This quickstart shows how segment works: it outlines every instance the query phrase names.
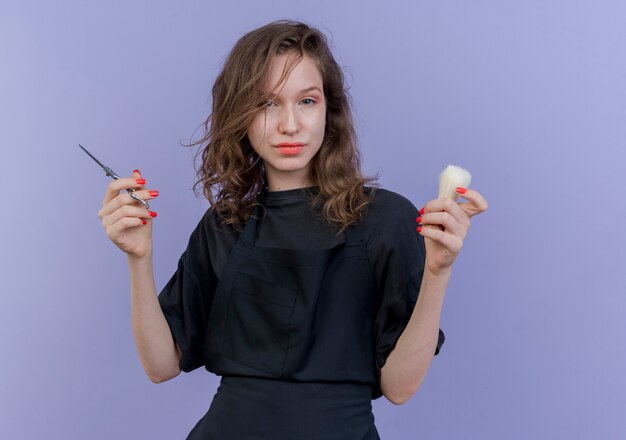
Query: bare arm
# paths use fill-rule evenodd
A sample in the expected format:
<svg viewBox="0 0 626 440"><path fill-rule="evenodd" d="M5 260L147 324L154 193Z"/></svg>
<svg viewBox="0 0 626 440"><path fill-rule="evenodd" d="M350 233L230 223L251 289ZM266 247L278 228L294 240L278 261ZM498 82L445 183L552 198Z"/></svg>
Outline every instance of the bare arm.
<svg viewBox="0 0 626 440"><path fill-rule="evenodd" d="M396 404L401 404L409 400L423 382L434 355L438 340L438 334L443 301L450 276L450 272L437 276L432 275L427 271L423 276L419 294L416 304L406 328L400 336L396 345L389 355L386 362L381 371L381 390L387 399Z"/></svg>
<svg viewBox="0 0 626 440"><path fill-rule="evenodd" d="M173 339L170 329L159 304L154 282L152 262L152 254L151 249L144 257L140 258L128 255L128 262L130 274L132 326L138 352L143 368L150 379L156 383L164 382L175 377L180 373L179 364L181 357L180 349Z"/></svg>
<svg viewBox="0 0 626 440"><path fill-rule="evenodd" d="M381 371L381 391L392 402L398 404L406 402L420 386L432 361L438 338L438 331L445 293L450 279L452 265L460 251L470 225L469 218L487 210L488 204L482 195L476 191L457 187L457 192L470 202L458 204L451 199L444 197L429 201L420 212L420 216L417 220L423 227L417 229L425 238L426 256L425 268L417 302L407 326L389 356L385 365ZM429 227L437 224L439 228Z"/></svg>
<svg viewBox="0 0 626 440"><path fill-rule="evenodd" d="M142 178L138 170L134 170L132 177L116 179L108 184L102 207L98 213L108 237L115 245L127 254L130 273L131 293L131 307L133 331L139 355L143 368L152 381L158 383L171 379L180 373L179 364L181 353L173 338L159 304L154 283L152 263L152 221L157 214L147 210L126 193L119 194L125 189L134 188L137 196L147 201L158 196L158 191L145 189L146 180Z"/></svg>

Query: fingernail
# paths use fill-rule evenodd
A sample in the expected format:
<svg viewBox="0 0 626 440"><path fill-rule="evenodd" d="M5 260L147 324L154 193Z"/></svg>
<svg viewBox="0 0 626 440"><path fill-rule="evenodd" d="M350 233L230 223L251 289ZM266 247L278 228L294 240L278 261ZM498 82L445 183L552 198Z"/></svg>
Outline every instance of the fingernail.
<svg viewBox="0 0 626 440"><path fill-rule="evenodd" d="M150 196L153 197L157 197L159 194L159 192L155 190L150 190L152 191L149 191Z"/></svg>
<svg viewBox="0 0 626 440"><path fill-rule="evenodd" d="M421 223L422 217L423 216L419 216L416 220L417 223Z"/></svg>
<svg viewBox="0 0 626 440"><path fill-rule="evenodd" d="M136 169L132 172L140 174L141 175L140 171Z"/></svg>
<svg viewBox="0 0 626 440"><path fill-rule="evenodd" d="M458 192L461 194L465 194L467 191L467 189L462 187L457 187L456 190Z"/></svg>
<svg viewBox="0 0 626 440"><path fill-rule="evenodd" d="M146 183L146 180L142 178L138 179L136 179L136 183L140 185L142 185Z"/></svg>
<svg viewBox="0 0 626 440"><path fill-rule="evenodd" d="M425 208L424 207L420 209L419 212L420 215L423 215L425 211Z"/></svg>
<svg viewBox="0 0 626 440"><path fill-rule="evenodd" d="M157 216L157 213L152 211L149 212L151 217L153 217L153 218Z"/></svg>
<svg viewBox="0 0 626 440"><path fill-rule="evenodd" d="M416 228L418 229L416 229L418 233L422 231L422 227L420 226L418 227Z"/></svg>
<svg viewBox="0 0 626 440"><path fill-rule="evenodd" d="M145 225L147 224L146 220L142 219L142 224Z"/></svg>

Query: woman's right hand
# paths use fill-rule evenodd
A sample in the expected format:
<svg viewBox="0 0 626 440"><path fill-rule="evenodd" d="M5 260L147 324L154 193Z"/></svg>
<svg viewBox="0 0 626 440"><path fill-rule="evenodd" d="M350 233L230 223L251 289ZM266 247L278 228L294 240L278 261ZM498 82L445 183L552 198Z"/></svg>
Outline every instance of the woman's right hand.
<svg viewBox="0 0 626 440"><path fill-rule="evenodd" d="M158 191L149 191L145 189L145 180L141 178L141 174L135 169L132 177L114 180L108 185L102 207L99 211L98 215L109 239L119 248L130 256L141 258L147 255L152 246L152 219L156 217L156 213L148 210L130 196L126 189L135 188L135 195L145 200L149 200L158 196Z"/></svg>

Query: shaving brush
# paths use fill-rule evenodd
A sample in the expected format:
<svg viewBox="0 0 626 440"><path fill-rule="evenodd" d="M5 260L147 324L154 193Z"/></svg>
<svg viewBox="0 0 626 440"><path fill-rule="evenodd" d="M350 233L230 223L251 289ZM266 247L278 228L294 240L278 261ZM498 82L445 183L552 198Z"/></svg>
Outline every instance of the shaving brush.
<svg viewBox="0 0 626 440"><path fill-rule="evenodd" d="M460 167L453 165L449 165L441 172L439 180L439 191L438 198L446 197L456 201L459 195L456 191L456 187L461 187L468 188L471 181L471 174L466 170Z"/></svg>
<svg viewBox="0 0 626 440"><path fill-rule="evenodd" d="M466 170L460 167L453 165L449 165L441 172L439 179L439 191L438 196L439 198L444 197L449 198L456 201L459 195L456 191L456 187L461 187L468 188L471 181L471 174ZM441 225L426 225L423 227L430 227L445 230Z"/></svg>

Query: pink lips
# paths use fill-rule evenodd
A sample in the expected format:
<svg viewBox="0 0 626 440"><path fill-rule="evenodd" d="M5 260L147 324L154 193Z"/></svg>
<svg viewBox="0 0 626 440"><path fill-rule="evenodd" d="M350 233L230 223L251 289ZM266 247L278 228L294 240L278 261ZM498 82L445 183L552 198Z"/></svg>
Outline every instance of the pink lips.
<svg viewBox="0 0 626 440"><path fill-rule="evenodd" d="M285 142L277 145L276 146L282 154L287 155L295 155L299 153L303 150L304 146L304 144L300 143L289 143Z"/></svg>

